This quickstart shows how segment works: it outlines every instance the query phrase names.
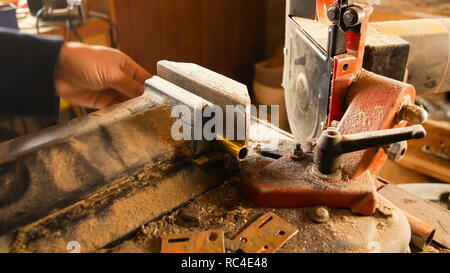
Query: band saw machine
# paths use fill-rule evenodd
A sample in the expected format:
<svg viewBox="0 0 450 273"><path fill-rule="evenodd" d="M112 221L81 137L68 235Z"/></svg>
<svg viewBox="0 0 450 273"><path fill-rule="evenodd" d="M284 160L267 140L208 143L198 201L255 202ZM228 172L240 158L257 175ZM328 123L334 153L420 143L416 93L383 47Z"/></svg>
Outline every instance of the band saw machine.
<svg viewBox="0 0 450 273"><path fill-rule="evenodd" d="M427 112L415 104L416 88L405 81L405 75L419 75L411 78L413 84L422 80L414 65L423 61L417 53L417 44L407 35L384 34L389 28L382 24L368 24L373 7L348 0L287 1L285 61L283 84L285 91L287 111L292 134L285 132L251 115L249 95L246 86L197 65L164 61L158 62L158 75L146 81L146 92L142 97L39 132L0 144L0 235L13 233L12 248L21 251L64 251L65 242L78 238L84 249L95 250L121 238L143 225L177 208L234 175L240 176L239 189L242 195L256 206L278 209L302 210L313 207L321 207L331 212L308 232L299 235L309 239L308 234L327 232L326 221L334 221L338 226L342 219L353 218L353 227L334 234L334 243L306 251L357 252L408 252L411 236L430 242L429 234L424 238L411 219L377 192L377 173L387 159L400 160L407 150L406 140L426 137L426 132L421 125L427 118ZM245 121L245 138L239 141L218 134L214 140L194 139L175 140L171 137L173 124L177 120L195 131L196 114L211 105L225 110L228 105L241 106L243 110L233 112L234 117ZM430 69L429 74L440 83L424 91L423 85L417 86L420 93L440 92L449 81L448 70L437 71ZM446 37L440 47L448 51L448 21L423 20L422 24L435 26L431 35ZM138 177L143 169L151 171L151 179L144 183L129 183L124 177ZM92 238L81 228L91 220L91 231L96 227L108 230L105 235ZM179 104L187 105L193 115L173 116L172 109ZM124 215L117 212L120 203L135 204ZM131 201L138 196L148 196L154 205ZM319 246L321 238L313 237ZM204 123L209 119L200 116Z"/></svg>

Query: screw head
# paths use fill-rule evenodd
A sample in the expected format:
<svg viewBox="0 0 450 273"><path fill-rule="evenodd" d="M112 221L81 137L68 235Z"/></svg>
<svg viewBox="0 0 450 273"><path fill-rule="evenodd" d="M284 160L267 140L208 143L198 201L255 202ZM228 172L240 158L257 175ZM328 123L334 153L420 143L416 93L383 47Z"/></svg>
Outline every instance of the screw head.
<svg viewBox="0 0 450 273"><path fill-rule="evenodd" d="M330 217L329 212L325 207L317 207L319 208L315 208L311 215L310 219L315 222L318 223L324 223L328 221Z"/></svg>

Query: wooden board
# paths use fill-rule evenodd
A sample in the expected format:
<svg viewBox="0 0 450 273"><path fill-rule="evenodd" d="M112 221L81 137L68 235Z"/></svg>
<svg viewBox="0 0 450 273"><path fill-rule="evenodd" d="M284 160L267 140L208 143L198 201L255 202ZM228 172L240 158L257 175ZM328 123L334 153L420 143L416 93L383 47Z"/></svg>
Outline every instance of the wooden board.
<svg viewBox="0 0 450 273"><path fill-rule="evenodd" d="M417 183L427 183L440 182L440 180L435 179L418 172L412 169L407 168L401 165L390 160L388 160L380 171L378 176L385 180L389 181L396 184Z"/></svg>
<svg viewBox="0 0 450 273"><path fill-rule="evenodd" d="M432 154L424 152L424 147L431 145L442 145L445 151L445 147L450 148L450 124L443 122L437 122L430 120L425 123L424 126L427 131L427 137L423 139L408 141L408 151L404 159L399 162L400 165L445 182L450 183L450 161Z"/></svg>
<svg viewBox="0 0 450 273"><path fill-rule="evenodd" d="M388 200L401 209L409 213L428 224L433 226L437 229L435 235L434 240L445 247L450 248L450 211L431 202L423 199L402 189L397 186L392 184L388 184L379 190L379 193Z"/></svg>

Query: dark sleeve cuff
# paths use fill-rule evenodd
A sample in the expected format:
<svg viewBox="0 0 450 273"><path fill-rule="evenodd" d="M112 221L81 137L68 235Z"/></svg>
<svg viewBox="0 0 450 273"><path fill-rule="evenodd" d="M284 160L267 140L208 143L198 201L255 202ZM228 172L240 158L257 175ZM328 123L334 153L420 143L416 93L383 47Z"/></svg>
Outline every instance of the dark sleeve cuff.
<svg viewBox="0 0 450 273"><path fill-rule="evenodd" d="M57 119L59 110L59 99L56 94L55 83L55 71L61 47L63 43L63 39L58 37L46 37L21 34L12 30L0 28L0 79L2 84L0 86L0 114L25 116L44 117L52 119Z"/></svg>

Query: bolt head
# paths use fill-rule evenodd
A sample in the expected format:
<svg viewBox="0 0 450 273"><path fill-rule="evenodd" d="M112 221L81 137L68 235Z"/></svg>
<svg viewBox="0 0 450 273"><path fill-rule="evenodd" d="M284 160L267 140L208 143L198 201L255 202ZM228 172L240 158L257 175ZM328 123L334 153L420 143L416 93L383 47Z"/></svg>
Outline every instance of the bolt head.
<svg viewBox="0 0 450 273"><path fill-rule="evenodd" d="M335 5L331 5L327 10L327 15L329 20L334 22L335 21L339 20L340 16L340 9L339 7Z"/></svg>
<svg viewBox="0 0 450 273"><path fill-rule="evenodd" d="M295 157L296 156L299 157L303 157L304 153L302 149L302 145L299 143L298 143L295 148L293 153Z"/></svg>
<svg viewBox="0 0 450 273"><path fill-rule="evenodd" d="M358 12L357 12L353 9L348 9L344 12L343 16L343 20L346 26L351 27L356 25L359 21L359 17Z"/></svg>
<svg viewBox="0 0 450 273"><path fill-rule="evenodd" d="M328 221L330 217L329 212L325 207L317 207L319 208L315 208L311 215L310 219L315 222L318 223L323 223L328 222Z"/></svg>

